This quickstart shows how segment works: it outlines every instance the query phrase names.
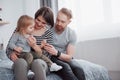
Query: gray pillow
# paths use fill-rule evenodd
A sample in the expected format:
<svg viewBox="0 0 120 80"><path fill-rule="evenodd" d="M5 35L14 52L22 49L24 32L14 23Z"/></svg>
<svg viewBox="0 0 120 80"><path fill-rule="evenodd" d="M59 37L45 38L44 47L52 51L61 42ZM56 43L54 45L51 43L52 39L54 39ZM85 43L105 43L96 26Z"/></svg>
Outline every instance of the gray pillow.
<svg viewBox="0 0 120 80"><path fill-rule="evenodd" d="M8 58L4 50L0 50L0 58L1 60L8 59Z"/></svg>

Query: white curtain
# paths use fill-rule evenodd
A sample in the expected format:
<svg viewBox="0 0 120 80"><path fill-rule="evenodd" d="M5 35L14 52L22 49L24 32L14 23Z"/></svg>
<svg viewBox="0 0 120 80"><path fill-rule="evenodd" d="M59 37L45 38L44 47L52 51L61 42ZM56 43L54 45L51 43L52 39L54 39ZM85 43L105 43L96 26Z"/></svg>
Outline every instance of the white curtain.
<svg viewBox="0 0 120 80"><path fill-rule="evenodd" d="M58 10L58 0L40 0L40 7L47 6L51 8L52 8L53 11L56 17L56 14Z"/></svg>
<svg viewBox="0 0 120 80"><path fill-rule="evenodd" d="M76 31L76 33L78 37L78 41L82 41L89 40L105 38L117 37L120 36L120 10L119 10L120 8L119 3L120 5L120 0L58 0L58 7L59 9L63 7L66 7L72 10L73 14L73 19L70 25L69 26Z"/></svg>

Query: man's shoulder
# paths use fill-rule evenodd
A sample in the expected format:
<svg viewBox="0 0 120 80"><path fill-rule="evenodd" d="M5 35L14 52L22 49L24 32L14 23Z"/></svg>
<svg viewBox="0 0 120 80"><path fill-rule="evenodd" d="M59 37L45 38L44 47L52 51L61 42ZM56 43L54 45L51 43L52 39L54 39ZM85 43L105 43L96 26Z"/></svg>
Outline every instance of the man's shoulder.
<svg viewBox="0 0 120 80"><path fill-rule="evenodd" d="M76 42L77 37L75 31L69 27L67 29L68 39L72 41L72 42Z"/></svg>
<svg viewBox="0 0 120 80"><path fill-rule="evenodd" d="M75 34L75 31L69 27L68 26L66 30L67 32L67 33L71 34Z"/></svg>

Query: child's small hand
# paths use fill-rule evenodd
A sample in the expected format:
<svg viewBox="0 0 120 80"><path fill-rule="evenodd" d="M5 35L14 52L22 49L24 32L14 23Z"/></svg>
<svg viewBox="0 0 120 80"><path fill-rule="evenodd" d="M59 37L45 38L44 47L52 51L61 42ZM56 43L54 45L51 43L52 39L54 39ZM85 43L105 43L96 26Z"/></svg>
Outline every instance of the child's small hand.
<svg viewBox="0 0 120 80"><path fill-rule="evenodd" d="M36 45L36 38L31 35L27 38L27 40L29 45L32 47L35 45Z"/></svg>
<svg viewBox="0 0 120 80"><path fill-rule="evenodd" d="M46 46L47 41L44 39L45 40L41 41L41 46L39 47L44 48L45 44Z"/></svg>
<svg viewBox="0 0 120 80"><path fill-rule="evenodd" d="M42 42L44 45L48 42L44 39Z"/></svg>
<svg viewBox="0 0 120 80"><path fill-rule="evenodd" d="M23 49L20 47L16 47L13 49L19 53L21 53Z"/></svg>

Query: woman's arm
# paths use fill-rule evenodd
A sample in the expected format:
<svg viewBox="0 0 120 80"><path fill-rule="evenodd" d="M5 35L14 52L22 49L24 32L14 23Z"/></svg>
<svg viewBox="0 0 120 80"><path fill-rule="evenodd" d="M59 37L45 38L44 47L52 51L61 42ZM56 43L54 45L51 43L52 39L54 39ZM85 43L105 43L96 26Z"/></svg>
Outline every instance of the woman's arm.
<svg viewBox="0 0 120 80"><path fill-rule="evenodd" d="M28 36L27 42L28 40L28 44L36 51L34 52L41 53L42 53L42 51L40 47L40 45L39 47L36 43L36 39L32 36L30 36L29 38Z"/></svg>

